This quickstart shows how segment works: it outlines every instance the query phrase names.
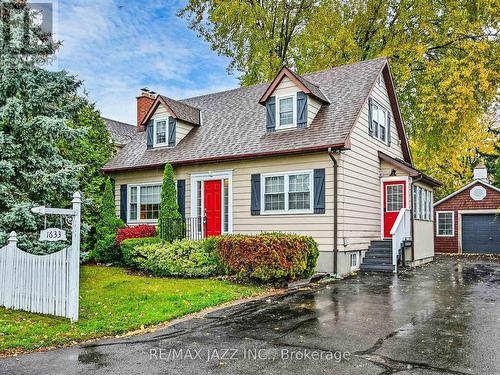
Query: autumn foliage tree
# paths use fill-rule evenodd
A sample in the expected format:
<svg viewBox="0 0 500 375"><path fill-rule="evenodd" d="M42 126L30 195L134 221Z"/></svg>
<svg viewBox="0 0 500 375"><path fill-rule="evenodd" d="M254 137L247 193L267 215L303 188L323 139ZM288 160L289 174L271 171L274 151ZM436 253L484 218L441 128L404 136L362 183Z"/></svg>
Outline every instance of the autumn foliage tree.
<svg viewBox="0 0 500 375"><path fill-rule="evenodd" d="M473 168L482 154L498 154L494 147L499 138L489 130L493 104L498 101L499 83L499 47L498 2L491 0L476 1L378 0L323 0L319 1L273 0L221 2L210 0L191 0L179 15L189 20L191 28L211 44L214 50L231 59L229 70L238 72L243 86L271 80L283 65L288 65L301 74L343 64L384 56L389 58L405 123L416 166L444 182L444 187L437 194L441 196L471 180Z"/></svg>

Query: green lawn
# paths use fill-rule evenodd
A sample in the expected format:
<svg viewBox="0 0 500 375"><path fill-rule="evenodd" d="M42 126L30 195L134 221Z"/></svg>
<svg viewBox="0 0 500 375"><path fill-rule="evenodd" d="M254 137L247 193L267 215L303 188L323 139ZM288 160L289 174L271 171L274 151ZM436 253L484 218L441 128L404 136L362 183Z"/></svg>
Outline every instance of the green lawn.
<svg viewBox="0 0 500 375"><path fill-rule="evenodd" d="M133 276L127 274L124 269L116 267L82 266L81 271L80 294L80 320L72 326L67 319L0 308L0 354L25 350L31 350L42 347L59 346L70 343L110 335L114 335L167 321L212 306L261 293L263 289L255 286L239 285L228 282L208 279L167 279Z"/></svg>

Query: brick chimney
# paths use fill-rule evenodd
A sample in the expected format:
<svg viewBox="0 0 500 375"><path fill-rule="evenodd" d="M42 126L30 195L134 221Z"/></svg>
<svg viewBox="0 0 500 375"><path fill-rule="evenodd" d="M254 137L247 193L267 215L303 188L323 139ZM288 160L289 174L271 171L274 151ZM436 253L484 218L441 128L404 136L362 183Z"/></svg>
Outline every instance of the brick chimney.
<svg viewBox="0 0 500 375"><path fill-rule="evenodd" d="M144 131L145 127L141 125L142 122L146 114L150 108L156 97L155 93L152 92L146 88L142 88L141 91L141 95L137 97L137 131Z"/></svg>

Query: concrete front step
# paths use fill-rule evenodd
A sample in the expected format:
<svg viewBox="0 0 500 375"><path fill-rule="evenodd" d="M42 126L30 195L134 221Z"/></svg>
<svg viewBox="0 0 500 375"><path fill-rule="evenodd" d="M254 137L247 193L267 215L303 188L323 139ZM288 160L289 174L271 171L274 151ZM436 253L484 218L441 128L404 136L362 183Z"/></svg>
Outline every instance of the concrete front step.
<svg viewBox="0 0 500 375"><path fill-rule="evenodd" d="M389 272L387 273L393 272L393 268L392 264L390 265L367 264L366 264L361 264L360 269L361 271L378 272Z"/></svg>
<svg viewBox="0 0 500 375"><path fill-rule="evenodd" d="M375 263L373 262L380 263L387 263L392 264L392 257L381 257L365 256L363 259L362 263Z"/></svg>

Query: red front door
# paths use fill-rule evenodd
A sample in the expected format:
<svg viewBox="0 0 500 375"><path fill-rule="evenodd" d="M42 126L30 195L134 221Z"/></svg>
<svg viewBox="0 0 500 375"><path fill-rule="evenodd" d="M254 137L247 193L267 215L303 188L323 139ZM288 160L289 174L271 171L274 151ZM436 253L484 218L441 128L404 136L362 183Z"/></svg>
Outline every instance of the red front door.
<svg viewBox="0 0 500 375"><path fill-rule="evenodd" d="M217 236L221 234L222 209L221 204L221 192L222 184L221 180L215 180L211 181L204 181L204 201L205 213L207 218L206 233L207 236Z"/></svg>
<svg viewBox="0 0 500 375"><path fill-rule="evenodd" d="M391 238L390 232L395 222L401 208L405 208L407 204L406 201L406 181L393 181L389 182L383 182L384 206L384 238Z"/></svg>

